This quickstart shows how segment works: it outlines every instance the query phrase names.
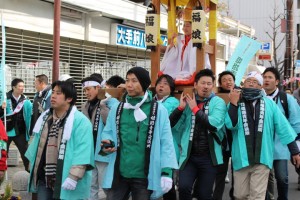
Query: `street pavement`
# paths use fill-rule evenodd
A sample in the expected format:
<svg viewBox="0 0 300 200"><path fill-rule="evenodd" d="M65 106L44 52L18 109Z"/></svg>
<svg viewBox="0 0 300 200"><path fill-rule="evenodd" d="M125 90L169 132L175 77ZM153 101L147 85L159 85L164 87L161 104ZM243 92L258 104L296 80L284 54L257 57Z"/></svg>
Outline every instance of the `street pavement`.
<svg viewBox="0 0 300 200"><path fill-rule="evenodd" d="M291 200L300 200L300 192L298 189L298 175L295 171L294 167L289 161L288 171L289 169L289 188L288 199ZM229 193L229 191L231 186L231 182L225 185L225 190L223 196L223 200L230 200ZM276 182L275 185L275 199L277 199L277 191ZM230 182L231 180L231 172L229 176L230 178Z"/></svg>
<svg viewBox="0 0 300 200"><path fill-rule="evenodd" d="M298 176L294 169L294 168L289 162L289 200L300 200L300 192L298 189ZM17 166L9 166L7 171L8 175L8 180L3 183L2 183L0 191L0 193L2 193L6 183L11 183L11 181L13 177L14 174L19 171L24 171L22 160L20 158L19 163L19 165ZM223 196L223 200L230 200L229 195L229 191L231 186L231 182L230 182L225 185L225 190ZM275 186L275 199L277 198L277 194L276 183ZM230 175L229 173L230 181L231 181L231 173Z"/></svg>

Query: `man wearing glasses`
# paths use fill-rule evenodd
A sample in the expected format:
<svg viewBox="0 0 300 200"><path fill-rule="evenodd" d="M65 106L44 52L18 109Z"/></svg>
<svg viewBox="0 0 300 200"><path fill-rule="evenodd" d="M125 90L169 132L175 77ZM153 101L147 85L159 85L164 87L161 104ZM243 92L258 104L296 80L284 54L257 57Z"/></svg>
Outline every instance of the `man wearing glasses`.
<svg viewBox="0 0 300 200"><path fill-rule="evenodd" d="M228 129L232 130L233 139L232 146L232 157L234 173L234 198L237 200L248 199L264 200L265 198L269 174L273 164L274 138L275 131L279 137L282 144L288 145L289 150L292 156L292 161L294 165L299 168L300 164L299 150L295 141L296 133L278 107L275 102L263 96L262 91L263 78L257 71L252 71L247 76L242 91L234 89L229 93L230 101L229 109L225 119L225 124Z"/></svg>

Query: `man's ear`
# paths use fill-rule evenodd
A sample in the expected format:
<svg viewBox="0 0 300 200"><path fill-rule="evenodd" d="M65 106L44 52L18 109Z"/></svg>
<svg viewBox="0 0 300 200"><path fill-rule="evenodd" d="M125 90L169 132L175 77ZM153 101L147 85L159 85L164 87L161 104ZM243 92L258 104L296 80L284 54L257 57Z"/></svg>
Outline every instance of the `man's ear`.
<svg viewBox="0 0 300 200"><path fill-rule="evenodd" d="M73 98L68 98L65 100L69 103L72 102Z"/></svg>

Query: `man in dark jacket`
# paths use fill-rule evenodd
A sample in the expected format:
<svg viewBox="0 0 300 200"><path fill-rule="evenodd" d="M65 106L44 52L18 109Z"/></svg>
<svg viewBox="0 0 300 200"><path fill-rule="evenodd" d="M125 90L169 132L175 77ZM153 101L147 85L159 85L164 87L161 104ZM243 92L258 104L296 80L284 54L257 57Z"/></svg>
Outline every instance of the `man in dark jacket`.
<svg viewBox="0 0 300 200"><path fill-rule="evenodd" d="M33 104L33 109L32 114L31 125L30 134L32 134L32 130L37 120L41 113L50 108L51 105L50 102L52 92L51 87L52 86L48 85L48 77L44 74L40 74L35 77L35 87L37 92L36 93L34 97Z"/></svg>
<svg viewBox="0 0 300 200"><path fill-rule="evenodd" d="M0 108L0 116L4 116L4 109L6 109L6 116L8 120L7 127L7 132L8 138L7 149L9 150L10 143L13 141L17 147L21 155L22 160L26 171L28 171L29 163L28 159L24 155L27 149L28 145L29 136L30 124L32 109L32 104L28 98L23 94L24 88L24 80L16 78L11 82L12 90L7 93L7 98L6 103L2 104L2 108Z"/></svg>

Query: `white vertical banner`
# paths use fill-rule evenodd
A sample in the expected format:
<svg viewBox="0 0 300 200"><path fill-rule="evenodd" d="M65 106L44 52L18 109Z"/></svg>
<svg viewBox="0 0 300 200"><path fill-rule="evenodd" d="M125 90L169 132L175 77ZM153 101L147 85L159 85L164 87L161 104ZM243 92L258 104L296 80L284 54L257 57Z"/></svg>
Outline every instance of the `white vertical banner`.
<svg viewBox="0 0 300 200"><path fill-rule="evenodd" d="M3 18L3 14L1 11L1 21L2 39L2 55L0 69L0 106L2 106L2 103L5 102L6 102L6 91L5 68L5 59L6 45L6 41L5 26ZM6 109L4 109L4 121L5 131L6 129ZM8 173L5 173L5 179L7 182L8 178ZM6 163L7 165L7 160Z"/></svg>
<svg viewBox="0 0 300 200"><path fill-rule="evenodd" d="M202 10L193 10L192 13L192 40L193 44L199 43L203 43L205 39L205 35L206 21L205 12Z"/></svg>
<svg viewBox="0 0 300 200"><path fill-rule="evenodd" d="M0 103L1 106L3 102L6 101L6 89L5 72L5 60L6 44L6 40L5 27L3 17L2 11L1 14L1 20L2 38L2 54L0 70Z"/></svg>
<svg viewBox="0 0 300 200"><path fill-rule="evenodd" d="M159 15L157 14L146 14L145 25L145 29L146 39L145 37L146 42L146 46L156 46L159 37L158 36L159 31L158 27L160 27L159 24Z"/></svg>

